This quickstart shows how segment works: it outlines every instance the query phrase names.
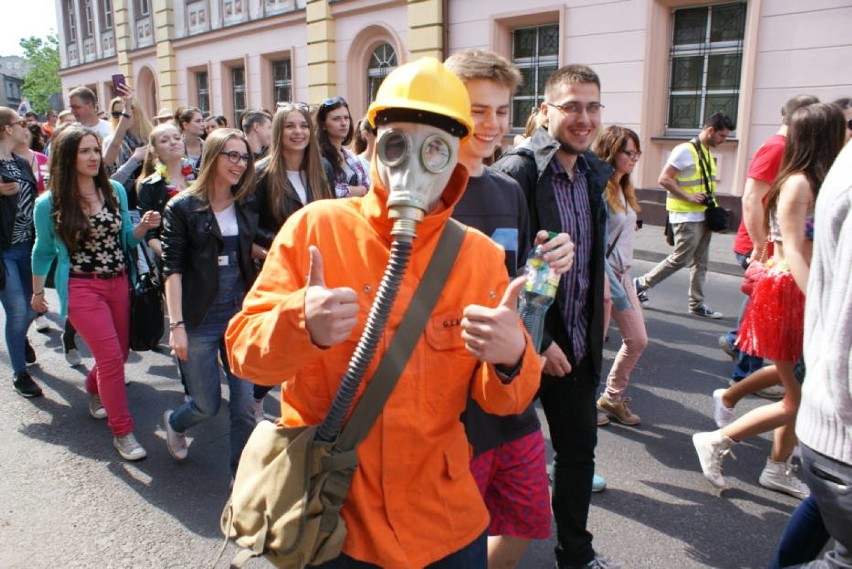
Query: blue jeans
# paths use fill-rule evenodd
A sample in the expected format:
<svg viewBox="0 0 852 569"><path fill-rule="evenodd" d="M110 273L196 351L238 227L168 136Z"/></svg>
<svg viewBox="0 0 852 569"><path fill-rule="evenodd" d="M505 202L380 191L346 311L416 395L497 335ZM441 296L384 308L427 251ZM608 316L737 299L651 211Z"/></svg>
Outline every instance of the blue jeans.
<svg viewBox="0 0 852 569"><path fill-rule="evenodd" d="M242 451L255 425L252 403L252 383L233 375L229 366L224 341L224 334L230 319L240 308L242 296L237 296L227 303L213 305L197 328L187 329L188 347L188 360L180 362L190 399L172 414L170 422L173 429L181 433L217 414L221 405L221 392L220 373L217 358L218 354L227 379L230 393L229 405L230 419L230 466L235 473Z"/></svg>
<svg viewBox="0 0 852 569"><path fill-rule="evenodd" d="M0 302L4 309L6 318L5 329L5 339L14 375L26 371L25 350L26 334L30 325L37 315L30 303L32 295L32 279L31 258L32 244L28 242L12 244L9 249L2 251L3 268L6 274L6 284L4 290L0 291Z"/></svg>
<svg viewBox="0 0 852 569"><path fill-rule="evenodd" d="M830 537L823 522L819 508L814 497L809 496L799 504L792 514L785 529L769 569L780 569L797 565L814 560L820 553Z"/></svg>
<svg viewBox="0 0 852 569"><path fill-rule="evenodd" d="M807 565L807 567L824 569L845 568L852 567L852 508L852 465L843 463L818 453L802 443L802 477L810 489L826 528L835 541L833 547L819 560Z"/></svg>
<svg viewBox="0 0 852 569"><path fill-rule="evenodd" d="M746 297L742 303L737 322L737 328L728 332L725 337L727 343L737 351L737 356L731 376L734 381L738 381L748 376L752 373L762 368L764 364L763 358L740 351L735 344L739 331L740 324L749 302L749 297ZM748 267L747 256L739 253L735 253L738 264L744 269Z"/></svg>
<svg viewBox="0 0 852 569"><path fill-rule="evenodd" d="M487 569L487 532L485 532L470 544L459 550L427 566L426 569ZM378 565L356 560L342 553L340 556L323 564L307 566L311 569L381 569Z"/></svg>

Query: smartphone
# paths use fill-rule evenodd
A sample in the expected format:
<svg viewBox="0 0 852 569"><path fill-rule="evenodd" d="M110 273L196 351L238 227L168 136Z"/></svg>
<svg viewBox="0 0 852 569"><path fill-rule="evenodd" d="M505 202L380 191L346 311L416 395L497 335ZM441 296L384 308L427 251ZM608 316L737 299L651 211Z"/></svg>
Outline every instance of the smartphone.
<svg viewBox="0 0 852 569"><path fill-rule="evenodd" d="M119 86L124 87L126 84L125 76L122 74L113 74L112 77L113 87L115 96L121 96L125 90L119 88Z"/></svg>

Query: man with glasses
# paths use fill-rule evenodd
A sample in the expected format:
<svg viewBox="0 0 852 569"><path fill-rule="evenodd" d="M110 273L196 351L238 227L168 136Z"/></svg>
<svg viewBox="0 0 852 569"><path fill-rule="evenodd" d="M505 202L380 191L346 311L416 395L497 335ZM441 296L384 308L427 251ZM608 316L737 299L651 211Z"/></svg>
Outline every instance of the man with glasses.
<svg viewBox="0 0 852 569"><path fill-rule="evenodd" d="M722 318L722 313L712 309L704 301L703 289L709 257L709 249L712 233L705 222L708 194L715 193L716 179L715 161L710 153L710 148L714 148L725 141L735 125L725 113L717 112L710 117L696 139L678 145L673 149L659 178L659 184L668 192L666 206L674 233L674 251L649 272L633 280L639 302L646 307L649 303L647 290L658 284L685 266L690 266L689 287L689 314L715 319Z"/></svg>
<svg viewBox="0 0 852 569"><path fill-rule="evenodd" d="M112 127L110 123L98 117L97 106L97 100L94 92L87 88L82 86L74 89L69 93L69 97L71 113L80 125L97 134L102 141L112 134Z"/></svg>
<svg viewBox="0 0 852 569"><path fill-rule="evenodd" d="M524 191L529 205L532 229L568 233L575 243L574 266L561 276L556 301L548 311L541 351L546 358L539 394L548 424L554 451L552 506L557 528L556 565L560 568L609 568L617 566L596 553L592 545L592 534L586 529L594 471L594 451L597 441L596 395L600 381L603 341L604 244L606 219L602 195L612 169L589 150L601 124L600 80L592 69L584 65L566 65L554 72L545 84L545 102L540 106L548 125L538 128L524 145L509 151L494 166L515 179Z"/></svg>

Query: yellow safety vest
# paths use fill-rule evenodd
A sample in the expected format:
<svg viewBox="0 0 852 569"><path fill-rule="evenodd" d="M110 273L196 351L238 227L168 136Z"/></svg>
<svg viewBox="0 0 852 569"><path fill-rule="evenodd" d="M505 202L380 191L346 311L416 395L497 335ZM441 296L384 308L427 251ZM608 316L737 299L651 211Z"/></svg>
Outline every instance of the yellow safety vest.
<svg viewBox="0 0 852 569"><path fill-rule="evenodd" d="M687 145L692 155L695 166L693 174L689 176L679 174L675 179L680 188L687 194L692 194L706 192L699 155L693 143L688 141ZM666 210L676 212L700 212L706 210L706 205L690 202L673 197L672 193L667 193ZM710 168L709 177L710 191L715 193L716 187L716 166L712 156L707 148L700 144L699 145L705 158L705 162Z"/></svg>

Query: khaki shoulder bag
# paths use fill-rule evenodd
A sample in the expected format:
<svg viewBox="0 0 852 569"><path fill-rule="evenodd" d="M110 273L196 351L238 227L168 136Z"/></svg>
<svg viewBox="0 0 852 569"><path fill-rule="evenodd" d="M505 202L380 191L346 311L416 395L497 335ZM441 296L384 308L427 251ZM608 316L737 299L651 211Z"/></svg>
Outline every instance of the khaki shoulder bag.
<svg viewBox="0 0 852 569"><path fill-rule="evenodd" d="M278 568L295 569L326 562L339 556L347 533L341 514L353 475L358 468L357 445L366 437L385 404L421 335L426 322L442 290L464 237L465 226L451 219L446 225L432 258L399 327L363 395L339 437L333 443L316 439L317 426L283 427L264 421L255 428L243 451L230 498L222 513L221 528L226 539L219 556L223 553L229 539L233 539L240 548L230 565L239 568L250 558L263 555Z"/></svg>

